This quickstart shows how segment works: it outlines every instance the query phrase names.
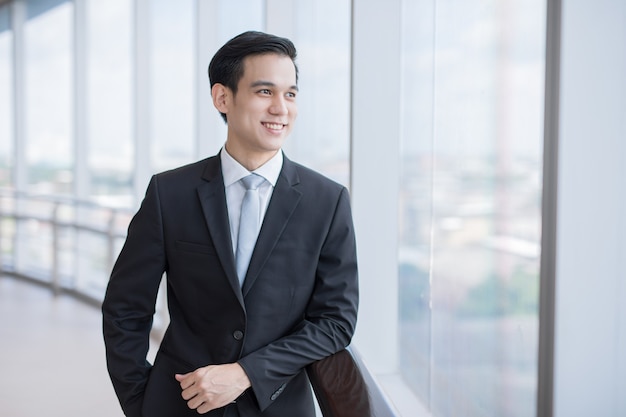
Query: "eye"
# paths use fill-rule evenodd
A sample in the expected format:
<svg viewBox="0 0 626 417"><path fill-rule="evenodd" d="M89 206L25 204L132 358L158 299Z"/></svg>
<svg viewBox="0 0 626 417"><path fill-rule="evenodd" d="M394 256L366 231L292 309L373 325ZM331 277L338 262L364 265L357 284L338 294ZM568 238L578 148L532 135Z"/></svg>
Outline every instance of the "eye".
<svg viewBox="0 0 626 417"><path fill-rule="evenodd" d="M262 89L257 92L260 94L267 95L271 95L271 91L268 89Z"/></svg>
<svg viewBox="0 0 626 417"><path fill-rule="evenodd" d="M292 98L292 99L296 98L296 93L294 92L288 92L286 95L287 98Z"/></svg>

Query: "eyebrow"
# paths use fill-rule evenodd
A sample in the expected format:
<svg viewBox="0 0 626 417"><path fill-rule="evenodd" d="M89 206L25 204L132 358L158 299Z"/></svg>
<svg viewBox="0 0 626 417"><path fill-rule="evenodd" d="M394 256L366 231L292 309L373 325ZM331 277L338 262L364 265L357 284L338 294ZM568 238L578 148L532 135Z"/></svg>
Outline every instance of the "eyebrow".
<svg viewBox="0 0 626 417"><path fill-rule="evenodd" d="M259 80L257 81L256 81L251 84L251 88L259 87L263 86L268 87L276 87L276 84L272 82L263 80ZM297 85L293 85L288 88L296 91L300 91Z"/></svg>

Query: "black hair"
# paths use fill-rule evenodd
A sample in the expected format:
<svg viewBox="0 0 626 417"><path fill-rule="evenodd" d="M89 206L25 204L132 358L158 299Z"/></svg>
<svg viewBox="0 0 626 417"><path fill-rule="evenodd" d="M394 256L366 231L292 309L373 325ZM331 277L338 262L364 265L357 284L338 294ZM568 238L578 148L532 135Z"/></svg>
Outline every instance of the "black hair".
<svg viewBox="0 0 626 417"><path fill-rule="evenodd" d="M211 87L217 83L224 85L236 94L238 84L244 74L244 59L249 56L253 55L270 54L276 54L289 57L294 64L296 75L296 83L298 78L298 69L295 61L297 54L295 46L289 39L257 31L248 31L238 35L231 39L216 52L211 61L208 68L208 73ZM226 114L220 113L225 122L226 120Z"/></svg>

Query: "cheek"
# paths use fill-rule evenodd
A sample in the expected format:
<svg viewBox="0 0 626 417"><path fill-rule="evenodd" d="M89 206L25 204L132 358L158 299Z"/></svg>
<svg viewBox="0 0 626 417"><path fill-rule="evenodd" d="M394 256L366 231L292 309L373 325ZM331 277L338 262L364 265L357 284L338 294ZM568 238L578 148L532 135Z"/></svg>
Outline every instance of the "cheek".
<svg viewBox="0 0 626 417"><path fill-rule="evenodd" d="M294 120L297 118L298 112L298 108L296 104L292 104L292 105L288 107L289 111L289 115L292 120Z"/></svg>

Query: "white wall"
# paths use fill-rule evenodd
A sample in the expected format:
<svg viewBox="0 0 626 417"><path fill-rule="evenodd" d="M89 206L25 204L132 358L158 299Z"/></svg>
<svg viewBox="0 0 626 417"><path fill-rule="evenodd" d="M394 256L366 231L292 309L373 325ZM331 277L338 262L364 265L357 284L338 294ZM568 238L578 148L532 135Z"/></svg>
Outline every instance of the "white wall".
<svg viewBox="0 0 626 417"><path fill-rule="evenodd" d="M625 416L626 409L626 275L626 2L614 0L563 0L562 24L561 99L559 158L557 249L554 415L558 417L593 416Z"/></svg>

